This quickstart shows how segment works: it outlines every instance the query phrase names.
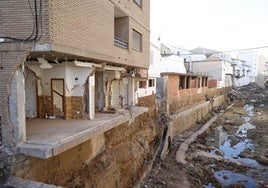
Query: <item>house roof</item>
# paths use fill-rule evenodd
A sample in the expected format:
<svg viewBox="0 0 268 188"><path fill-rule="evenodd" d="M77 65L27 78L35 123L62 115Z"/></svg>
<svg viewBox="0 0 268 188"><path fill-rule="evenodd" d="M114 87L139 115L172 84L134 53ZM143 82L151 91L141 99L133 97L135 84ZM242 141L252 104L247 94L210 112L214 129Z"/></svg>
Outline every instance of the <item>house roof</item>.
<svg viewBox="0 0 268 188"><path fill-rule="evenodd" d="M219 51L209 49L207 48L202 47L198 47L189 51L193 52L191 53L204 54L213 54L218 52Z"/></svg>

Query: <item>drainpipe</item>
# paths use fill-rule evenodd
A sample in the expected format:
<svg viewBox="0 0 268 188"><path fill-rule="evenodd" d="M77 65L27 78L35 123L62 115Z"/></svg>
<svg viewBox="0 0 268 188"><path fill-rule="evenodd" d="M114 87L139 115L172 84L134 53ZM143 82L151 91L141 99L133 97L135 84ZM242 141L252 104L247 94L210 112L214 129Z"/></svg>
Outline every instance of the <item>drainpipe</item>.
<svg viewBox="0 0 268 188"><path fill-rule="evenodd" d="M193 67L191 57L189 57L190 63L189 72L192 73L193 69L192 71Z"/></svg>
<svg viewBox="0 0 268 188"><path fill-rule="evenodd" d="M235 66L237 65L233 64L232 65L233 69L232 80L232 88L235 89L236 88L235 85Z"/></svg>

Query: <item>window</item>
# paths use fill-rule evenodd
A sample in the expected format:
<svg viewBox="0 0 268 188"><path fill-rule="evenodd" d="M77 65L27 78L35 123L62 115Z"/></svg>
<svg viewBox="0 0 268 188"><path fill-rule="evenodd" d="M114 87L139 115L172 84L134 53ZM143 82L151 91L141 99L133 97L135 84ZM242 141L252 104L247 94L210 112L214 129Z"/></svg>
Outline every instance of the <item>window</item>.
<svg viewBox="0 0 268 188"><path fill-rule="evenodd" d="M200 88L201 86L201 78L199 76L197 79L197 87Z"/></svg>
<svg viewBox="0 0 268 188"><path fill-rule="evenodd" d="M146 88L146 81L139 81L139 88Z"/></svg>
<svg viewBox="0 0 268 188"><path fill-rule="evenodd" d="M142 51L142 35L140 33L133 29L132 34L132 48L138 51Z"/></svg>
<svg viewBox="0 0 268 188"><path fill-rule="evenodd" d="M186 89L186 85L185 80L186 82L186 77L184 76L179 76L179 89Z"/></svg>
<svg viewBox="0 0 268 188"><path fill-rule="evenodd" d="M153 79L149 79L148 83L149 87L154 87L155 85L155 80Z"/></svg>
<svg viewBox="0 0 268 188"><path fill-rule="evenodd" d="M142 0L134 0L134 1L140 8L142 5Z"/></svg>

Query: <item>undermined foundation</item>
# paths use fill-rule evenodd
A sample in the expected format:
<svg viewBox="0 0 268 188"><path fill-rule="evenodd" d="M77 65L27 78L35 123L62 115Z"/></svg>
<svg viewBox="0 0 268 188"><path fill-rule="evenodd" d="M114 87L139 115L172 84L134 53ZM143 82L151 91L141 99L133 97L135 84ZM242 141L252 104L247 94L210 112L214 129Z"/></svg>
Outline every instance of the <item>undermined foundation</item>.
<svg viewBox="0 0 268 188"><path fill-rule="evenodd" d="M61 186L70 187L133 187L138 186L142 178L148 172L156 154L160 154L163 158L168 151L171 142L174 136L184 130L189 128L209 113L212 108L220 104L226 100L225 95L221 95L214 98L213 104L209 101L204 101L193 107L184 110L170 116L165 114L166 108L165 102L156 102L154 95L145 97L139 99L139 106L149 107L149 111L106 132L97 135L93 138L81 144L58 155L47 159L41 159L18 154L11 148L4 148L3 150L6 157L6 166L9 170L9 175L28 180ZM161 137L161 130L166 130L165 134L162 133L162 140ZM158 146L162 141L162 149ZM8 180L6 185L12 185Z"/></svg>

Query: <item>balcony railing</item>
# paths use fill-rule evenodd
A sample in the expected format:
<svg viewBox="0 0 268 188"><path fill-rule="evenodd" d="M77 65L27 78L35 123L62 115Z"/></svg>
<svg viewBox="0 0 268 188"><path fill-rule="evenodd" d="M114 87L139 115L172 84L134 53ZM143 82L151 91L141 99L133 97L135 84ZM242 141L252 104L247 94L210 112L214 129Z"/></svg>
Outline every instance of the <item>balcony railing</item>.
<svg viewBox="0 0 268 188"><path fill-rule="evenodd" d="M116 37L115 36L114 41L115 45L119 46L119 47L127 49L128 47L128 42L125 41Z"/></svg>

